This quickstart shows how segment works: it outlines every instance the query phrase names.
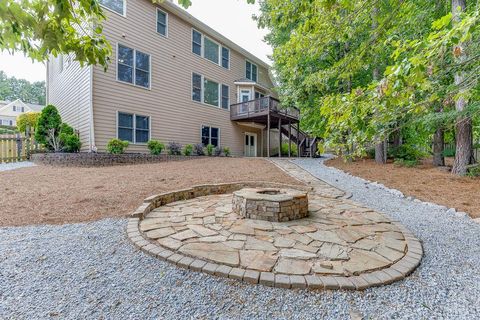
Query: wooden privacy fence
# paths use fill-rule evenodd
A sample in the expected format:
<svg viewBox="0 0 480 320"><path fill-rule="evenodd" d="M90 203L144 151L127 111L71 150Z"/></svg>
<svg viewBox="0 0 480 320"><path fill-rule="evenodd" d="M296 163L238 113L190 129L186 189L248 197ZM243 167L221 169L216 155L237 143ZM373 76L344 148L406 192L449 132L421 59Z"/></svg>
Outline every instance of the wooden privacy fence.
<svg viewBox="0 0 480 320"><path fill-rule="evenodd" d="M32 136L27 136L23 134L0 134L0 163L9 162L13 162L24 161L30 158L31 153L40 149L40 145L35 142Z"/></svg>

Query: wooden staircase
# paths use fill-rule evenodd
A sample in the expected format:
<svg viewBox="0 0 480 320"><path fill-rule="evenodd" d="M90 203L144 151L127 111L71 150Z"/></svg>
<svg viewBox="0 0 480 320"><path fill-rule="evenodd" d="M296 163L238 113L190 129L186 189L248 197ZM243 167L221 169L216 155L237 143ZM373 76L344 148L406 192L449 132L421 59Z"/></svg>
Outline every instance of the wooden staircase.
<svg viewBox="0 0 480 320"><path fill-rule="evenodd" d="M298 150L298 155L301 157L315 157L317 150L317 142L319 142L319 138L315 137L312 137L303 131L298 128L298 124L291 124L291 138L293 143L297 144ZM285 136L289 137L289 125L282 125L280 132Z"/></svg>

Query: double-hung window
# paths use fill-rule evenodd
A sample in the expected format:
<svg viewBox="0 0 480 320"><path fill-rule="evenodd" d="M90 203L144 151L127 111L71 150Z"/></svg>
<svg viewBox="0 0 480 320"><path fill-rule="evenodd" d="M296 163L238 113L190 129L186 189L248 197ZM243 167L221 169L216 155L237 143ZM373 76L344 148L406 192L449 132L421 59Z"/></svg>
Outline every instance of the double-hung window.
<svg viewBox="0 0 480 320"><path fill-rule="evenodd" d="M199 74L193 73L192 76L192 100L195 101L200 102L225 109L229 109L229 87L226 85L217 83L217 82L208 79Z"/></svg>
<svg viewBox="0 0 480 320"><path fill-rule="evenodd" d="M150 120L148 116L139 115L119 112L118 115L118 124L117 133L118 139L131 142L132 143L146 143L149 141L150 133Z"/></svg>
<svg viewBox="0 0 480 320"><path fill-rule="evenodd" d="M202 138L201 136L202 144L205 146L209 144L214 145L212 146L218 147L219 145L220 136L220 132L219 128L212 127L208 126L202 126Z"/></svg>
<svg viewBox="0 0 480 320"><path fill-rule="evenodd" d="M223 67L224 68L229 69L230 63L230 50L227 48L222 46L213 40L205 36L201 33L195 30L192 30L192 52L209 60Z"/></svg>
<svg viewBox="0 0 480 320"><path fill-rule="evenodd" d="M117 80L124 82L129 83L146 88L150 88L150 55L144 53L127 47L119 44L117 52Z"/></svg>
<svg viewBox="0 0 480 320"><path fill-rule="evenodd" d="M99 0L100 5L112 11L121 15L125 15L125 0Z"/></svg>
<svg viewBox="0 0 480 320"><path fill-rule="evenodd" d="M251 80L257 82L257 65L254 64L249 61L246 61L246 78Z"/></svg>
<svg viewBox="0 0 480 320"><path fill-rule="evenodd" d="M168 28L168 14L165 12L159 9L157 9L157 32L162 35L165 36L167 36Z"/></svg>

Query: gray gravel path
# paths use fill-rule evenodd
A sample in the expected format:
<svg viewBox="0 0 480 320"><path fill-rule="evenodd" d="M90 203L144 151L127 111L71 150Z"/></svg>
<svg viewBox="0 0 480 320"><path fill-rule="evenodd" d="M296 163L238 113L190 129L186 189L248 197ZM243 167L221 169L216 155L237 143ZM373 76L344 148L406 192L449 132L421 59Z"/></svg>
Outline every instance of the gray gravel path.
<svg viewBox="0 0 480 320"><path fill-rule="evenodd" d="M3 163L0 163L0 172L3 171L13 170L16 169L26 167L36 166L35 165L33 162L25 161L22 162Z"/></svg>
<svg viewBox="0 0 480 320"><path fill-rule="evenodd" d="M420 268L406 280L385 287L369 289L363 292L315 292L286 290L248 285L180 269L144 254L134 248L125 236L126 219L108 219L86 224L0 228L0 319L93 318L118 319L197 318L267 319L271 318L306 319L349 319L351 314L360 314L366 318L381 319L472 319L480 317L480 226L464 218L459 218L443 211L399 198L383 190L369 189L360 181L327 169L316 160L307 159L296 162L318 176L353 193L354 199L386 212L404 223L424 242L426 256Z"/></svg>

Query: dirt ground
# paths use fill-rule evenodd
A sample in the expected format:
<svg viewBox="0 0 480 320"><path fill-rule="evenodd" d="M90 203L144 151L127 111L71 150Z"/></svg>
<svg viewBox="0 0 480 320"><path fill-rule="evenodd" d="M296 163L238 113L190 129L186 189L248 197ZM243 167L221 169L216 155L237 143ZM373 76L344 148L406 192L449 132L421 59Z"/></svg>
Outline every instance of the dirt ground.
<svg viewBox="0 0 480 320"><path fill-rule="evenodd" d="M62 168L39 166L19 169L11 171L0 172L0 226L14 226L34 224L56 224L82 222L104 218L124 216L134 211L146 197L163 192L188 187L199 184L241 181L267 181L294 184L300 183L264 159L232 158L191 159L187 161L97 168Z"/></svg>
<svg viewBox="0 0 480 320"><path fill-rule="evenodd" d="M363 159L350 163L346 163L341 159L337 158L329 161L326 164L366 179L379 182L390 188L394 188L399 190L407 196L413 196L423 201L427 201L455 208L458 210L466 212L474 218L480 217L480 178L460 177L453 176L449 172L435 167L431 165L431 160L426 160L419 166L412 168L400 167L390 163L383 165L377 165L373 160L367 159Z"/></svg>

